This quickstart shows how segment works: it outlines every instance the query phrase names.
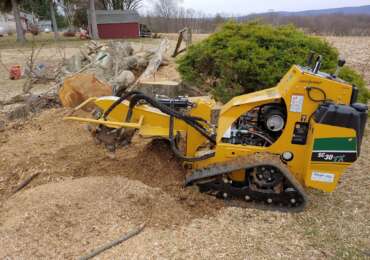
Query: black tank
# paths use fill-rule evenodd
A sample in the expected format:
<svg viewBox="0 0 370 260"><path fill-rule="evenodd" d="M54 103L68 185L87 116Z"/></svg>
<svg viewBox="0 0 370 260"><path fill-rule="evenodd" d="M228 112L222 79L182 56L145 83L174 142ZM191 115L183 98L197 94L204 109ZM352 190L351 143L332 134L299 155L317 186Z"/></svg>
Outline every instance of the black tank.
<svg viewBox="0 0 370 260"><path fill-rule="evenodd" d="M368 116L368 108L366 104L355 103L351 105L341 105L330 103L324 103L319 106L314 115L314 118L317 123L324 124L341 127L354 129L357 134L357 144L358 154L360 154L360 150L365 129Z"/></svg>

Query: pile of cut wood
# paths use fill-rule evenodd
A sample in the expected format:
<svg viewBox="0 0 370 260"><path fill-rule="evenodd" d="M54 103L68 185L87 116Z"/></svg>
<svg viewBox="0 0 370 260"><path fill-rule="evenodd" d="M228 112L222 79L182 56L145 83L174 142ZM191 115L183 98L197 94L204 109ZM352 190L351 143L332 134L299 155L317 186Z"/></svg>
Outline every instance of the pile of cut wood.
<svg viewBox="0 0 370 260"><path fill-rule="evenodd" d="M143 80L149 78L155 74L160 66L169 64L164 56L169 46L168 40L163 40L155 49L140 49L136 51L130 43L113 41L103 44L93 41L91 41L80 48L80 52L65 60L55 84L49 89L43 93L36 95L32 94L29 87L25 93L11 98L12 99L0 102L0 108L6 105L17 104L15 109L6 113L9 120L27 117L30 113L62 104L68 107L74 107L81 103L89 97L106 95L119 94L126 90L132 90Z"/></svg>
<svg viewBox="0 0 370 260"><path fill-rule="evenodd" d="M64 107L75 107L90 97L113 95L119 95L127 90L132 90L137 86L139 82L154 75L160 66L168 63L165 60L165 54L169 46L168 40L163 40L158 47L152 50L140 50L136 52L130 43L126 42L110 42L103 45L93 41L81 48L79 53L70 58L64 68L64 72L69 76L64 81L64 83L59 92L60 99Z"/></svg>

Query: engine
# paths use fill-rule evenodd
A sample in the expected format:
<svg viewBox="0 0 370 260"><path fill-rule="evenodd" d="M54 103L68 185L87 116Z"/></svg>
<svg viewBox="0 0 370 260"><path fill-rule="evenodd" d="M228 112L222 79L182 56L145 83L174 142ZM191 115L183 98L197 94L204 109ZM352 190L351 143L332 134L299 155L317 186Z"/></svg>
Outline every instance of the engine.
<svg viewBox="0 0 370 260"><path fill-rule="evenodd" d="M257 107L243 115L235 121L225 134L222 140L225 143L244 145L261 146L267 147L274 143L280 136L285 128L286 118L286 110L284 105L280 104L270 104L259 107Z"/></svg>

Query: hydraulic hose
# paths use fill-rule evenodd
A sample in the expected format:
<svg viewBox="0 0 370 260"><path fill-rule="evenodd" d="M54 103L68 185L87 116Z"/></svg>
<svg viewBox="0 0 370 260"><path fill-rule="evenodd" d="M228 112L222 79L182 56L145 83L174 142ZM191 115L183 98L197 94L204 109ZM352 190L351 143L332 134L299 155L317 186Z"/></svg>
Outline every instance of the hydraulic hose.
<svg viewBox="0 0 370 260"><path fill-rule="evenodd" d="M182 120L192 127L211 142L214 144L216 143L215 137L214 136L209 134L207 130L203 125L199 123L199 121L206 122L205 120L197 117L193 117L185 115L182 114L160 103L152 98L147 96L143 94L138 94L131 98L128 112L126 118L126 122L129 122L131 119L133 111L133 109L141 99L145 101L162 112L168 115L179 119Z"/></svg>
<svg viewBox="0 0 370 260"><path fill-rule="evenodd" d="M202 118L198 117L195 117L184 115L172 109L167 106L160 103L156 100L144 94L140 93L133 97L130 103L129 112L127 117L129 121L132 115L132 110L137 104L140 100L144 100L149 103L154 107L158 108L162 112L168 114L172 114L177 118L190 119L188 120L201 121L207 124L207 121Z"/></svg>
<svg viewBox="0 0 370 260"><path fill-rule="evenodd" d="M141 92L137 91L134 91L126 93L117 100L107 109L103 115L104 120L106 120L106 119L113 110L120 104L125 100L129 98L134 95L140 94L144 94Z"/></svg>
<svg viewBox="0 0 370 260"><path fill-rule="evenodd" d="M129 108L126 118L126 122L129 122L131 120L133 109L137 104L140 100L144 100L154 107L159 109L162 112L170 116L169 133L169 139L171 148L173 152L176 156L182 160L189 162L193 162L205 160L214 157L215 153L211 153L198 157L187 157L181 153L181 152L177 147L174 134L174 117L184 121L191 126L210 141L214 144L216 143L214 136L209 135L206 128L198 122L208 123L205 119L198 117L184 115L172 109L167 106L160 103L154 99L138 91L133 91L124 94L118 99L107 109L103 115L104 121L114 109L125 100L132 97L130 101Z"/></svg>

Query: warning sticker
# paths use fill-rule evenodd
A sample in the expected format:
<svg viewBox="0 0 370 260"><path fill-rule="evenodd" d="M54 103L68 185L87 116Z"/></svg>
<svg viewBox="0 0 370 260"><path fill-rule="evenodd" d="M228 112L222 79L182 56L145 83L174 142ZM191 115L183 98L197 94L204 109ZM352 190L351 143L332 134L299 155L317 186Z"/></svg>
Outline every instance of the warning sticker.
<svg viewBox="0 0 370 260"><path fill-rule="evenodd" d="M293 112L301 113L302 111L304 100L304 96L300 95L292 95L291 100L290 111Z"/></svg>
<svg viewBox="0 0 370 260"><path fill-rule="evenodd" d="M328 183L333 183L335 178L335 174L328 173L316 172L312 172L311 180L314 181Z"/></svg>

